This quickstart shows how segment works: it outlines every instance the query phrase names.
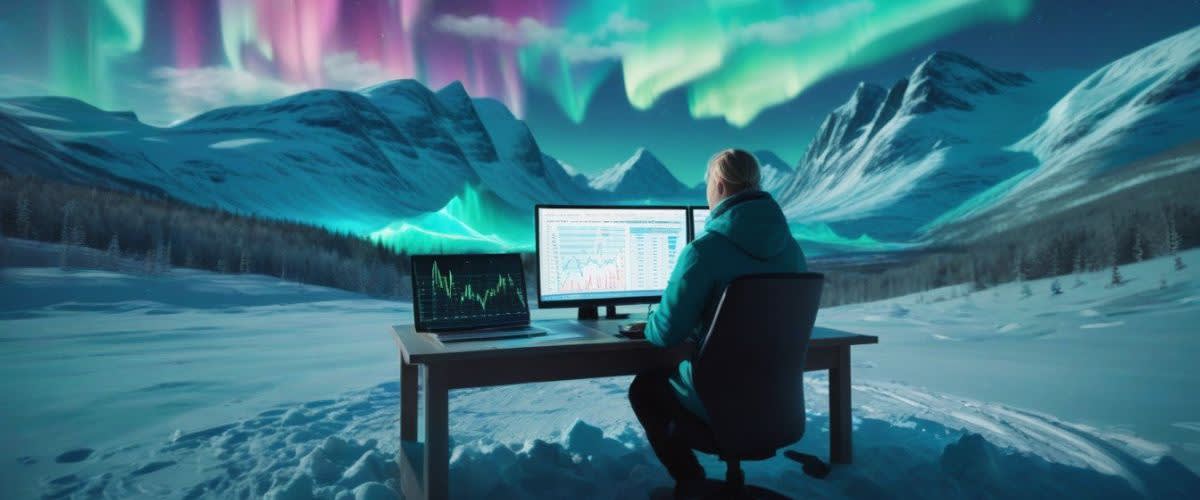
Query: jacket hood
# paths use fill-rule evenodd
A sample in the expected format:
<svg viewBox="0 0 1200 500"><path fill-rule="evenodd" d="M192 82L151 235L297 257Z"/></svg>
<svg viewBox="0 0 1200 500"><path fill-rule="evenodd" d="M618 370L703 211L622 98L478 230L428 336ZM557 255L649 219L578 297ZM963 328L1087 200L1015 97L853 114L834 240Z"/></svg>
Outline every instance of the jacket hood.
<svg viewBox="0 0 1200 500"><path fill-rule="evenodd" d="M750 191L731 196L718 204L712 211L705 227L706 231L716 233L728 239L738 248L755 259L767 260L781 253L791 244L795 244L786 220L779 206L769 193L762 191Z"/></svg>

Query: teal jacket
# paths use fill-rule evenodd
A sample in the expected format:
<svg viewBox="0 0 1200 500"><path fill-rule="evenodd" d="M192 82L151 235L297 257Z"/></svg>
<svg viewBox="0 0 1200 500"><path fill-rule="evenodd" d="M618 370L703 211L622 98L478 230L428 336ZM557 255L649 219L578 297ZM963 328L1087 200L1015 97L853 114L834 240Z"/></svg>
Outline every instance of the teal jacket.
<svg viewBox="0 0 1200 500"><path fill-rule="evenodd" d="M781 209L767 192L751 191L737 194L722 201L711 212L703 233L683 249L658 306L648 318L645 333L646 339L657 346L670 347L692 339L698 341L705 334L713 318L718 301L726 285L733 279L742 275L777 272L803 272L806 268L805 256L791 233ZM672 376L671 385L684 406L700 417L708 418L694 389L691 362L686 360L680 363L678 372Z"/></svg>

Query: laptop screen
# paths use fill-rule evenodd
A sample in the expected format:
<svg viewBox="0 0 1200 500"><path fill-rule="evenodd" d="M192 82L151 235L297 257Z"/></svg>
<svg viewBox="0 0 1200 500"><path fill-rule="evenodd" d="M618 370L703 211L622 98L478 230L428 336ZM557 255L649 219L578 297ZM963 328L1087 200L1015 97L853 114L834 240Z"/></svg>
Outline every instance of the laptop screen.
<svg viewBox="0 0 1200 500"><path fill-rule="evenodd" d="M522 260L518 254L424 255L412 256L413 307L416 330L429 332L476 329L501 326L529 324L530 316L527 301Z"/></svg>

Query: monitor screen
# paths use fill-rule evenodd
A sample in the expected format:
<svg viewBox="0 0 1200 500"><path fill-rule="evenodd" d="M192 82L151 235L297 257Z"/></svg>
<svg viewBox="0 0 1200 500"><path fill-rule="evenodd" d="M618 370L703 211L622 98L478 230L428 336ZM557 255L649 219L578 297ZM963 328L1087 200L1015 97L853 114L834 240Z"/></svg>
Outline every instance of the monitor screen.
<svg viewBox="0 0 1200 500"><path fill-rule="evenodd" d="M705 225L708 219L710 209L705 207L695 207L690 209L692 224L692 236L691 240L694 240L703 234L705 230Z"/></svg>
<svg viewBox="0 0 1200 500"><path fill-rule="evenodd" d="M537 242L539 265L539 304L546 307L594 304L643 303L658 300L666 286L677 259L687 240L687 210L683 207L562 207L540 206L536 208Z"/></svg>
<svg viewBox="0 0 1200 500"><path fill-rule="evenodd" d="M522 261L519 254L419 255L412 257L413 300L415 324L418 331L443 331L520 324L527 323L530 318L526 295Z"/></svg>

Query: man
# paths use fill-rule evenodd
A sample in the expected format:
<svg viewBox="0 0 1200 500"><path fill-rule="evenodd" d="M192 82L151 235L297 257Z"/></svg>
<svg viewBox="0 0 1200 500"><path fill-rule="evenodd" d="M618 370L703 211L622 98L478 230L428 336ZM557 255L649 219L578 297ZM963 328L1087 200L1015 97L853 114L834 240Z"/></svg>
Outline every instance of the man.
<svg viewBox="0 0 1200 500"><path fill-rule="evenodd" d="M644 328L645 338L657 346L670 347L691 339L698 341L711 324L717 303L727 284L736 277L749 274L780 272L803 272L806 268L805 257L791 233L781 209L769 194L760 189L761 174L756 159L747 151L727 149L710 158L705 177L707 200L711 211L704 233L682 251L659 305L649 317ZM630 402L655 453L676 482L676 493L685 492L705 479L704 470L687 444L670 436L671 423L678 418L708 418L692 384L691 363L685 360L674 370L637 375L629 390Z"/></svg>

